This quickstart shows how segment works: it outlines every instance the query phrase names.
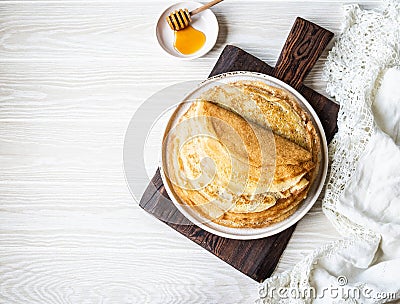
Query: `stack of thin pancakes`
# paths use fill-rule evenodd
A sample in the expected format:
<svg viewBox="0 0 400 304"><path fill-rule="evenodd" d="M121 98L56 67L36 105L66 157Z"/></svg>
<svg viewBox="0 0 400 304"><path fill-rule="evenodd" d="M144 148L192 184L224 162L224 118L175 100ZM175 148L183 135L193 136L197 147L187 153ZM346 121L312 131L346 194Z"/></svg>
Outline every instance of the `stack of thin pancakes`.
<svg viewBox="0 0 400 304"><path fill-rule="evenodd" d="M307 194L318 169L320 153L320 142L315 128L307 113L298 105L296 99L289 93L284 90L255 81L238 81L232 83L216 86L202 94L201 98L193 102L164 139L166 158L164 171L174 191L183 204L189 205L204 217L220 225L237 228L255 228L264 227L281 221L293 214Z"/></svg>

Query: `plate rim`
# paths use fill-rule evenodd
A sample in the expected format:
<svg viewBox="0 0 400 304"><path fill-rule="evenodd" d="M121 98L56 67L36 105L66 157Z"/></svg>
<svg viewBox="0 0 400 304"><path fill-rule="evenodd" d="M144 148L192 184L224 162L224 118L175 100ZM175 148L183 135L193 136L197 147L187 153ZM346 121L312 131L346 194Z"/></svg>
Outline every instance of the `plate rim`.
<svg viewBox="0 0 400 304"><path fill-rule="evenodd" d="M174 205L182 214L188 220L195 225L208 232L225 238L241 240L254 240L272 236L281 232L291 227L300 221L309 211L314 205L321 194L327 177L328 165L328 146L325 133L320 119L311 105L304 96L290 85L272 76L262 73L246 71L235 71L220 74L210 77L200 83L184 96L183 100L179 104L171 115L165 128L163 136L163 142L161 146L160 174L166 191L170 199ZM252 77L254 81L254 77L273 82L282 87L301 101L306 107L317 124L317 128L320 134L320 140L322 148L321 154L324 164L321 160L321 178L320 183L316 189L314 196L303 210L296 215L298 210L288 217L289 222L273 231L260 232L259 234L245 235L236 235L217 230L202 223L195 218L182 207L175 197L175 192L171 190L170 183L165 174L164 167L164 140L167 132L170 128L173 119L177 114L178 110L190 96L202 87L218 80L226 78L230 76L239 76Z"/></svg>

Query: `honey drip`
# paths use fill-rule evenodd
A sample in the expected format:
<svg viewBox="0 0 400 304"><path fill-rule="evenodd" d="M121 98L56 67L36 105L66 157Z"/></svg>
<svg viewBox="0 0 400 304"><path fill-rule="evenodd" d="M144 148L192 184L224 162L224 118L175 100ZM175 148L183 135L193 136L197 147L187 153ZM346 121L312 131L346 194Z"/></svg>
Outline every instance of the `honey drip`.
<svg viewBox="0 0 400 304"><path fill-rule="evenodd" d="M206 37L203 32L196 29L189 25L189 26L181 30L175 32L175 39L174 46L177 51L185 55L189 55L194 53L201 49L205 43Z"/></svg>

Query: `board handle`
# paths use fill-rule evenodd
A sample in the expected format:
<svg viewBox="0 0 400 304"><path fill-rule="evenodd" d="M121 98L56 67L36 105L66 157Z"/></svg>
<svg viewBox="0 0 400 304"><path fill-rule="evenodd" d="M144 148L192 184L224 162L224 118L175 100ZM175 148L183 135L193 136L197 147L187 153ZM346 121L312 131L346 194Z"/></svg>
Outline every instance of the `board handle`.
<svg viewBox="0 0 400 304"><path fill-rule="evenodd" d="M298 16L290 32L279 57L273 73L275 77L287 83L296 89L300 88L303 81L310 71L335 34L309 21L299 17Z"/></svg>

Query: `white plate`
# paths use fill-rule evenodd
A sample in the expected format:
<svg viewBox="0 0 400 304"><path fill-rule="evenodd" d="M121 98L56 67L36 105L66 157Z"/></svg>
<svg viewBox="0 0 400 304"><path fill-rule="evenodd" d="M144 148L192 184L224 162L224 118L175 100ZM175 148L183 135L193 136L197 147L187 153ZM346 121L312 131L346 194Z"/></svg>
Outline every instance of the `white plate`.
<svg viewBox="0 0 400 304"><path fill-rule="evenodd" d="M194 28L203 32L206 37L206 41L202 48L196 52L190 55L183 55L174 48L174 32L167 23L166 18L173 11L186 8L190 11L199 7L203 4L191 1L174 4L166 9L165 9L159 18L156 27L156 35L158 43L166 53L177 58L184 59L192 59L201 57L210 51L216 43L219 30L218 22L213 12L209 9L206 10L192 17L192 22L190 23Z"/></svg>
<svg viewBox="0 0 400 304"><path fill-rule="evenodd" d="M220 236L235 239L241 239L246 240L267 237L278 233L288 228L296 223L307 213L317 200L325 181L328 165L328 149L325 134L321 123L317 115L311 106L303 96L287 84L273 77L262 74L249 72L233 72L219 75L206 80L184 98L183 102L172 115L169 123L164 134L164 138L168 133L182 114L184 114L190 105L190 102L185 101L193 100L200 96L203 92L215 86L231 82L243 80L251 80L262 81L269 85L283 89L291 93L297 99L298 103L311 117L320 138L321 147L319 171L316 178L311 186L306 199L300 205L293 215L282 221L267 227L261 228L242 229L226 227L215 223L203 217L190 207L183 203L181 203L179 198L172 189L169 179L166 178L164 170L165 159L166 155L164 146L162 150L161 169L161 175L164 185L169 196L176 207L185 217L198 226L207 231Z"/></svg>

